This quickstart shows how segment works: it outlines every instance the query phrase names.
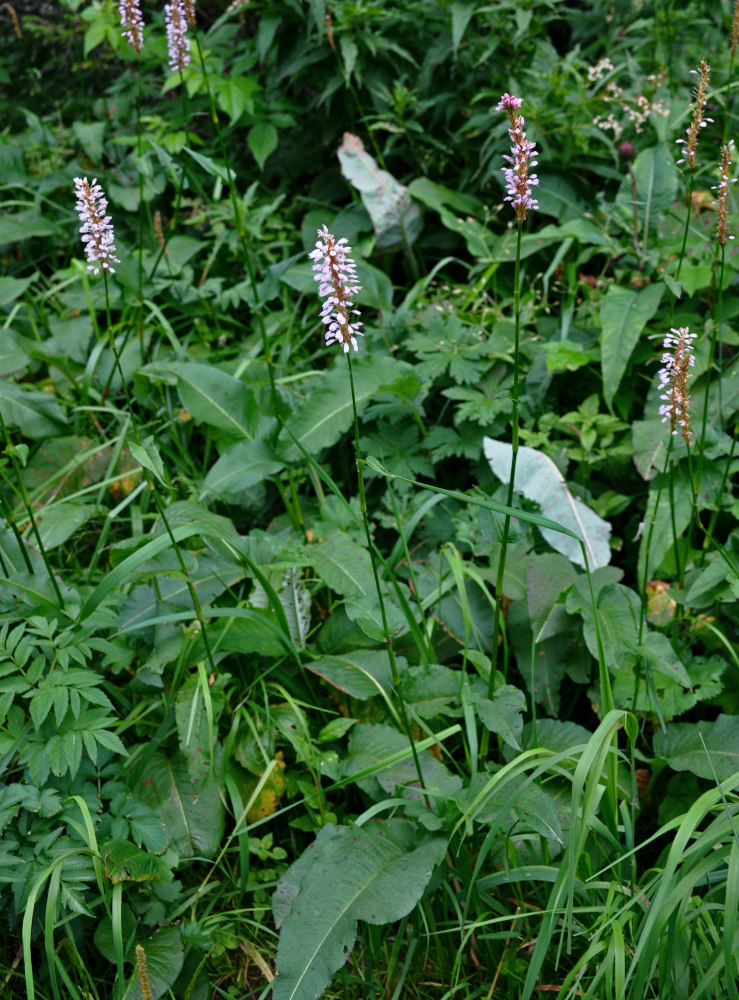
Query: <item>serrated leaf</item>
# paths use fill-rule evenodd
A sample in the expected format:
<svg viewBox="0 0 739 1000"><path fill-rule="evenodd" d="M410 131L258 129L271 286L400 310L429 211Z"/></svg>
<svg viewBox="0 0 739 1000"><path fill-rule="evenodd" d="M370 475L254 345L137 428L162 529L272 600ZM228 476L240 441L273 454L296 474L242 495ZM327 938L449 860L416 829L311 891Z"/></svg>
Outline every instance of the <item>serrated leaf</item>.
<svg viewBox="0 0 739 1000"><path fill-rule="evenodd" d="M145 851L128 841L121 839L116 839L109 842L102 851L106 876L114 883L128 881L141 882L146 881L169 882L173 880L173 874L162 858Z"/></svg>
<svg viewBox="0 0 739 1000"><path fill-rule="evenodd" d="M563 477L551 459L543 453L524 446L519 447L514 488L525 497L539 505L541 514L574 532L583 540L591 569L608 565L611 557L610 544L611 525L597 515L580 500L572 496ZM494 473L506 484L510 478L512 448L510 444L485 437L483 441L484 453ZM584 568L585 563L580 545L571 537L549 528L538 528L547 542L571 561Z"/></svg>
<svg viewBox="0 0 739 1000"><path fill-rule="evenodd" d="M436 865L441 861L446 850L446 838L435 838L409 851L385 834L386 824L373 824L372 830L326 827L313 849L305 854L308 864L296 863L282 878L276 892L275 918L281 932L276 962L278 974L273 985L273 1000L306 1000L318 997L329 983L335 971L345 963L355 942L358 919L376 925L400 919L411 911L420 899ZM287 900L287 906L280 898L282 893Z"/></svg>
<svg viewBox="0 0 739 1000"><path fill-rule="evenodd" d="M604 399L610 408L633 351L645 326L658 310L664 288L661 284L653 284L639 290L611 285L602 300L600 305L601 331L601 361Z"/></svg>
<svg viewBox="0 0 739 1000"><path fill-rule="evenodd" d="M377 239L377 249L385 250L412 245L420 233L422 226L421 211L411 198L407 188L386 171L381 169L371 155L367 153L361 140L350 133L345 133L338 153L342 174L358 191L372 221Z"/></svg>

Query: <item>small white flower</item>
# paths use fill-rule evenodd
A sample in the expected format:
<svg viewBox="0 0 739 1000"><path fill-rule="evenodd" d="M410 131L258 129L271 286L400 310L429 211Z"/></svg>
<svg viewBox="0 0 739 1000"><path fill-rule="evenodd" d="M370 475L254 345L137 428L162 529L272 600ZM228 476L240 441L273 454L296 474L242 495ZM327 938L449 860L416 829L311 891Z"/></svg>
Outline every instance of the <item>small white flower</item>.
<svg viewBox="0 0 739 1000"><path fill-rule="evenodd" d="M687 381L690 374L689 369L694 365L693 342L698 335L690 333L688 328L672 329L665 337L663 344L665 351L661 360L663 367L659 372L659 380L658 390L668 390L659 396L663 402L658 409L663 423L670 419L672 435L676 435L679 427L686 442L690 446L689 403L689 394L687 388Z"/></svg>
<svg viewBox="0 0 739 1000"><path fill-rule="evenodd" d="M143 45L143 30L144 24L140 8L140 0L119 0L120 27L124 28L123 34L139 56Z"/></svg>

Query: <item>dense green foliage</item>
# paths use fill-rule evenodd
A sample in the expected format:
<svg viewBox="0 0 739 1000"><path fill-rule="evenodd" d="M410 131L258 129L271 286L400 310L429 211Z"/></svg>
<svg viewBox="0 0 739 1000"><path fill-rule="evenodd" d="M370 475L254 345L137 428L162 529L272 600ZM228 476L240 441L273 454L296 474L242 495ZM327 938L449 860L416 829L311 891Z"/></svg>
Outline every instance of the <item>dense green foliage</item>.
<svg viewBox="0 0 739 1000"><path fill-rule="evenodd" d="M437 997L739 998L739 547L734 428L739 410L739 254L715 236L722 219L734 231L732 172L723 210L717 202L721 156L737 126L731 5L545 0L360 0L197 3L187 67L169 70L163 2L145 2L141 55L125 40L114 0L3 4L0 256L0 983L8 998L38 998ZM322 226L351 245L362 289L354 299L363 324L358 354L326 346L310 253ZM511 147L503 93L522 96L528 138L538 146L538 205L518 227L500 172ZM697 334L687 380L692 435L661 419L660 357L670 328ZM114 273L87 268L75 203L75 178L98 179L116 237ZM684 160L701 59L711 66L694 170Z"/></svg>

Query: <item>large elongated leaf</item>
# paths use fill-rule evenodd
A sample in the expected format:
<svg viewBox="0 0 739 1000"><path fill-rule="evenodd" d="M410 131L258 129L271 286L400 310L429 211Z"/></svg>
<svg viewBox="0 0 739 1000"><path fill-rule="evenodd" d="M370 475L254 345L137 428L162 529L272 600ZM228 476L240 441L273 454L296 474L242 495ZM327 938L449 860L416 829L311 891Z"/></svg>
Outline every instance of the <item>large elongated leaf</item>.
<svg viewBox="0 0 739 1000"><path fill-rule="evenodd" d="M255 484L261 482L282 469L282 463L274 457L271 446L265 440L243 440L230 447L216 462L209 471L203 483L202 496L207 499L213 498L220 499L237 500L247 495L246 491Z"/></svg>
<svg viewBox="0 0 739 1000"><path fill-rule="evenodd" d="M208 424L231 432L241 437L249 439L253 437L259 416L254 395L243 382L218 368L194 362L159 362L147 366L143 373L151 375L176 375L178 390L182 404L194 418Z"/></svg>
<svg viewBox="0 0 739 1000"><path fill-rule="evenodd" d="M377 248L383 250L411 245L420 233L422 225L421 210L412 200L406 187L398 182L391 174L380 168L372 156L365 151L361 138L345 132L338 154L343 176L358 190L373 224L377 239Z"/></svg>
<svg viewBox="0 0 739 1000"><path fill-rule="evenodd" d="M176 927L161 927L147 940L142 943L146 958L146 966L149 991L144 992L138 972L134 970L122 1000L157 1000L166 993L176 980L182 968L184 959L184 948L180 928Z"/></svg>
<svg viewBox="0 0 739 1000"><path fill-rule="evenodd" d="M61 435L65 429L67 421L56 399L47 393L34 391L24 391L12 382L0 380L0 411L6 424L19 427L26 436L33 438L41 438Z"/></svg>
<svg viewBox="0 0 739 1000"><path fill-rule="evenodd" d="M633 351L646 324L657 312L664 288L663 284L652 284L639 290L611 285L601 303L600 310L601 326L601 362L605 403L610 407Z"/></svg>
<svg viewBox="0 0 739 1000"><path fill-rule="evenodd" d="M690 723L669 723L666 731L660 730L655 734L654 745L655 752L666 760L671 767L679 771L690 771L699 777L713 781L714 774L720 782L739 771L739 717L723 714L712 722Z"/></svg>
<svg viewBox="0 0 739 1000"><path fill-rule="evenodd" d="M514 749L520 750L518 739L523 727L522 713L525 707L525 697L522 691L511 685L505 685L495 692L493 699L482 697L475 698L475 703L479 716L488 730L501 736L506 743Z"/></svg>
<svg viewBox="0 0 739 1000"><path fill-rule="evenodd" d="M315 1000L329 983L334 972L345 963L354 945L358 920L377 925L397 920L408 914L420 899L436 865L441 861L446 850L446 838L433 838L411 850L410 830L399 823L373 824L371 829L326 826L314 843L280 880L273 901L273 911L280 934L276 963L278 974L273 987L273 1000Z"/></svg>
<svg viewBox="0 0 739 1000"><path fill-rule="evenodd" d="M306 450L313 454L322 448L335 444L352 424L352 399L348 373L343 362L335 368L321 376L320 387L314 389L309 398L292 414L287 422L287 428ZM390 391L394 382L412 375L414 369L408 364L383 355L362 355L353 362L353 374L357 409L361 412L382 390ZM300 450L284 430L281 437L284 449L283 458L287 461L294 461L300 457Z"/></svg>
<svg viewBox="0 0 739 1000"><path fill-rule="evenodd" d="M531 448L520 446L518 455L514 487L516 491L539 505L542 514L577 534L583 540L591 569L608 565L611 555L609 541L611 530L610 524L598 516L580 500L572 496L562 475L549 457ZM484 453L494 473L505 483L509 482L512 448L510 444L485 437L483 441ZM581 548L574 538L548 528L540 528L542 535L552 547L580 566L585 566Z"/></svg>
<svg viewBox="0 0 739 1000"><path fill-rule="evenodd" d="M148 765L137 794L152 807L162 820L171 843L183 857L197 856L211 858L216 854L224 829L224 809L215 780L212 776L197 784L191 779L185 759L180 753L169 758L162 753L155 753Z"/></svg>

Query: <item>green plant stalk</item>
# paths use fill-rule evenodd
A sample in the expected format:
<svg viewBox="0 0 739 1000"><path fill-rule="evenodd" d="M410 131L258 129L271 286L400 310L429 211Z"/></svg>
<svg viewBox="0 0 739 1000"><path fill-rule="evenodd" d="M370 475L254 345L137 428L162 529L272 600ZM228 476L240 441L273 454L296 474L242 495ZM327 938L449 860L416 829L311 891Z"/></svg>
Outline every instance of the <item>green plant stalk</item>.
<svg viewBox="0 0 739 1000"><path fill-rule="evenodd" d="M383 630L391 672L401 720L410 744L414 764L427 806L431 810L431 804L422 773L418 753L412 733L404 700L400 688L400 678L393 648L392 639L387 620L384 598L382 593L369 523L363 473L363 464L361 455L358 420L351 357L351 352L346 352L352 400L358 486L360 498L360 505L380 611Z"/></svg>
<svg viewBox="0 0 739 1000"><path fill-rule="evenodd" d="M0 505L15 537L27 569L31 575L33 572L33 567L18 526L12 506L8 501L4 494L0 490ZM7 569L3 560L2 564L4 576L8 576ZM7 480L3 473L3 479Z"/></svg>
<svg viewBox="0 0 739 1000"><path fill-rule="evenodd" d="M167 517L164 505L159 495L154 477L145 469L144 471L148 481L152 497L174 551L200 627L208 663L212 672L216 674L216 667L211 648L201 604L194 587L179 544L173 533ZM141 447L141 442L130 392L121 366L119 354L112 328L107 271L103 270L106 305L106 322L108 339L113 355L116 369L120 378L136 443Z"/></svg>
<svg viewBox="0 0 739 1000"><path fill-rule="evenodd" d="M139 211L138 283L137 324L142 363L144 359L143 299L143 244L144 186L143 174L141 169L142 153L141 109L142 101L142 71L140 55L137 55L137 90L136 113L136 135L138 163Z"/></svg>
<svg viewBox="0 0 739 1000"><path fill-rule="evenodd" d="M519 373L520 351L520 269L522 230L523 223L518 219L514 279L514 316L515 322L514 345L514 365L512 399L513 407L511 468L506 501L506 507L512 507L519 442ZM494 626L491 655L491 670L488 685L488 697L493 698L498 655L498 648L501 629L501 621L504 578L511 519L510 514L505 514L496 581L496 598ZM484 750L487 751L487 740L483 734Z"/></svg>
<svg viewBox="0 0 739 1000"><path fill-rule="evenodd" d="M64 601L57 581L50 564L38 527L31 505L30 498L26 488L20 464L16 455L1 410L0 412L0 427L6 447L5 451L11 461L16 477L18 490L30 521L30 525L55 593L60 611L64 608ZM26 559L28 555L19 538L19 543ZM10 523L17 529L14 519ZM30 573L32 568L27 563Z"/></svg>
<svg viewBox="0 0 739 1000"><path fill-rule="evenodd" d="M695 496L699 494L701 485L705 453L705 443L708 415L711 378L716 352L716 344L719 338L723 320L723 292L725 261L725 244L721 248L721 256L719 272L718 303L718 314L717 323L713 324L709 349L708 363L706 373L706 383L704 395L695 486ZM718 414L719 428L721 425L721 410L722 398L721 371L719 366L718 380Z"/></svg>
<svg viewBox="0 0 739 1000"><path fill-rule="evenodd" d="M223 137L197 29L195 29L195 42L208 96L212 123L216 131L221 156L229 173L229 191L234 217L254 300L254 310L261 335L264 356L267 367L274 415L278 416L280 412L274 373L274 364L262 311L258 307L258 294L255 271L247 243L245 230L236 192L236 174L230 166L228 154ZM278 432L279 424L274 432Z"/></svg>

